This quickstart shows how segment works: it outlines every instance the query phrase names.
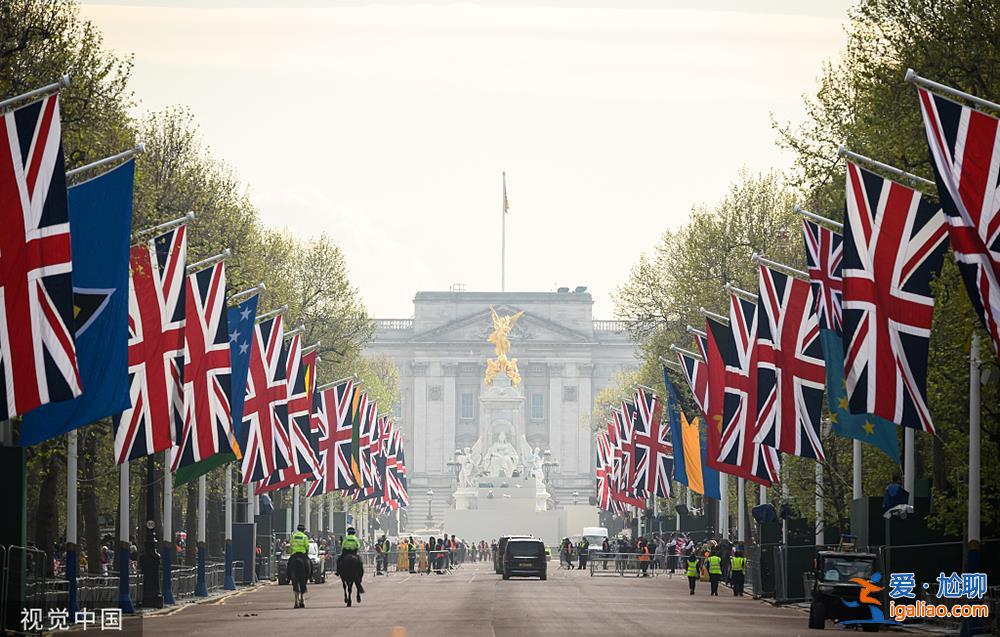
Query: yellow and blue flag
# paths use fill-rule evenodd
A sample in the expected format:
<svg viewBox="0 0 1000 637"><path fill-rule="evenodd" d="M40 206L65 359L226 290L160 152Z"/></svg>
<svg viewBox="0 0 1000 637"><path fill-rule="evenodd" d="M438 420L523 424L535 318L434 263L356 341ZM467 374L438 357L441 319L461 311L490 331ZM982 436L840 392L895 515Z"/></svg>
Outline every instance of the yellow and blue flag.
<svg viewBox="0 0 1000 637"><path fill-rule="evenodd" d="M692 491L716 500L720 499L718 472L707 465L706 458L706 445L702 439L698 419L689 422L684 413L666 367L663 369L667 398L667 410L674 451L674 480L689 487Z"/></svg>

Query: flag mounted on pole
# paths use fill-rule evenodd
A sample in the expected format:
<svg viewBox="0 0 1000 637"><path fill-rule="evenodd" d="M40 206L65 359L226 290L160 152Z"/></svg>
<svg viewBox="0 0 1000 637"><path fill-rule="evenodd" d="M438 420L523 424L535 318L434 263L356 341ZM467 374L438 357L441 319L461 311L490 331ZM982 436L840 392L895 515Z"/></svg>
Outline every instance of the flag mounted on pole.
<svg viewBox="0 0 1000 637"><path fill-rule="evenodd" d="M832 428L835 435L858 440L874 445L898 463L900 456L895 424L871 414L852 414L849 409L844 374L844 356L841 332L842 318L842 271L843 241L842 234L808 219L803 219L805 244L811 284L819 323L825 363L827 400Z"/></svg>
<svg viewBox="0 0 1000 637"><path fill-rule="evenodd" d="M667 407L669 424L674 445L674 480L687 486L693 491L716 500L720 499L718 472L706 464L706 445L702 444L698 418L688 421L684 413L668 370L665 366L663 370L667 397Z"/></svg>
<svg viewBox="0 0 1000 637"><path fill-rule="evenodd" d="M146 242L132 248L130 258L129 333L128 358L131 388L131 406L115 417L115 457L118 464L171 448L179 440L184 408L184 347L187 238L186 225L180 225Z"/></svg>
<svg viewBox="0 0 1000 637"><path fill-rule="evenodd" d="M173 455L172 471L203 461L221 452L230 451L232 431L229 331L227 322L225 262L220 262L187 276L185 341L186 345L186 361L184 369L184 414L182 434Z"/></svg>
<svg viewBox="0 0 1000 637"><path fill-rule="evenodd" d="M950 243L970 299L983 325L991 337L995 354L1000 355L1000 180L997 175L1000 164L1000 119L977 108L963 105L924 87L918 77L918 95L941 204L947 217ZM908 79L913 79L914 74L908 72Z"/></svg>
<svg viewBox="0 0 1000 637"><path fill-rule="evenodd" d="M633 441L636 469L633 486L637 495L645 497L652 495L659 497L670 497L670 483L673 471L673 448L669 441L668 428L662 424L662 402L652 393L640 387L636 389L634 397L637 413Z"/></svg>
<svg viewBox="0 0 1000 637"><path fill-rule="evenodd" d="M81 384L87 390L75 399L44 405L25 414L21 431L21 444L33 445L120 412L130 406L128 362L129 253L135 161L129 160L97 177L74 186L68 190L69 219L72 230L74 331Z"/></svg>
<svg viewBox="0 0 1000 637"><path fill-rule="evenodd" d="M258 482L291 465L288 431L288 417L285 349L282 345L283 337L283 322L280 314L254 325L246 398L244 402L244 437L238 441L243 454L242 471L243 483Z"/></svg>
<svg viewBox="0 0 1000 637"><path fill-rule="evenodd" d="M946 246L946 221L941 209L917 190L885 178L847 161L847 202L844 225L843 292L845 371L849 408L852 413L874 414L898 424L934 433L934 428L925 397L930 333L934 303L930 285L933 278L940 271Z"/></svg>
<svg viewBox="0 0 1000 637"><path fill-rule="evenodd" d="M757 413L754 442L774 448L783 453L824 461L824 456L820 432L820 424L825 378L825 366L819 332L819 322L815 311L810 282L762 264L759 269L758 314L756 342L757 374Z"/></svg>
<svg viewBox="0 0 1000 637"><path fill-rule="evenodd" d="M0 152L0 246L0 414L1 421L48 403L67 400L78 397L83 389L78 368L74 331L71 237L61 133L59 95L50 95L40 100L1 115L3 148Z"/></svg>

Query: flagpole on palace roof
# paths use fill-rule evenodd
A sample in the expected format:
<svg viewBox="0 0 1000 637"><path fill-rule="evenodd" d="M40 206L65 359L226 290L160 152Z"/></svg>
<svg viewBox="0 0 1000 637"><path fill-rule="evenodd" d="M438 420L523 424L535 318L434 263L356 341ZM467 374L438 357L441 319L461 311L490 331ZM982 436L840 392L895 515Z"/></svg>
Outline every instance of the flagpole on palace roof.
<svg viewBox="0 0 1000 637"><path fill-rule="evenodd" d="M501 262L501 292L505 292L505 275L506 253L506 218L508 211L508 203L506 189L506 175L504 171L502 174L502 215Z"/></svg>

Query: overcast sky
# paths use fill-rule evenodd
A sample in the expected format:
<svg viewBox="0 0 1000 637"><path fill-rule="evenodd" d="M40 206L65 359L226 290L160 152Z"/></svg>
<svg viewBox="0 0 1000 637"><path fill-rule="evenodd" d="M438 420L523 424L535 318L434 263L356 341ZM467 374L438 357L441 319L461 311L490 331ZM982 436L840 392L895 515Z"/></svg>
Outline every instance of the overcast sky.
<svg viewBox="0 0 1000 637"><path fill-rule="evenodd" d="M645 0L488 0L475 3L326 1L188 0L151 2L122 0L103 4L84 2L83 12L103 30L107 47L136 56L132 86L145 111L182 103L194 111L207 145L241 174L266 222L306 238L324 232L340 244L371 313L378 317L408 317L416 290L443 290L455 282L477 290L499 290L501 170L508 173L508 290L547 291L559 286L587 285L594 294L596 317L612 317L611 296L641 252L651 249L661 232L684 222L692 205L716 201L742 166L755 171L789 167L792 158L775 147L771 119L799 121L803 116L801 94L814 92L820 65L842 51L848 2Z"/></svg>

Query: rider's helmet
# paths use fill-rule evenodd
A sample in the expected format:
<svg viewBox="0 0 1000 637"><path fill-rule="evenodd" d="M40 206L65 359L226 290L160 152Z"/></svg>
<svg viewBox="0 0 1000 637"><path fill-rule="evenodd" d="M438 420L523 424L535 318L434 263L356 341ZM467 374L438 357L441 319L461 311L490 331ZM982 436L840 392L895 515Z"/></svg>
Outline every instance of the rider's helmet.
<svg viewBox="0 0 1000 637"><path fill-rule="evenodd" d="M305 531L305 526L304 524L300 524L297 526L297 530L300 531Z"/></svg>
<svg viewBox="0 0 1000 637"><path fill-rule="evenodd" d="M347 528L347 534L355 534L356 532L354 527L352 526L351 526Z"/></svg>

